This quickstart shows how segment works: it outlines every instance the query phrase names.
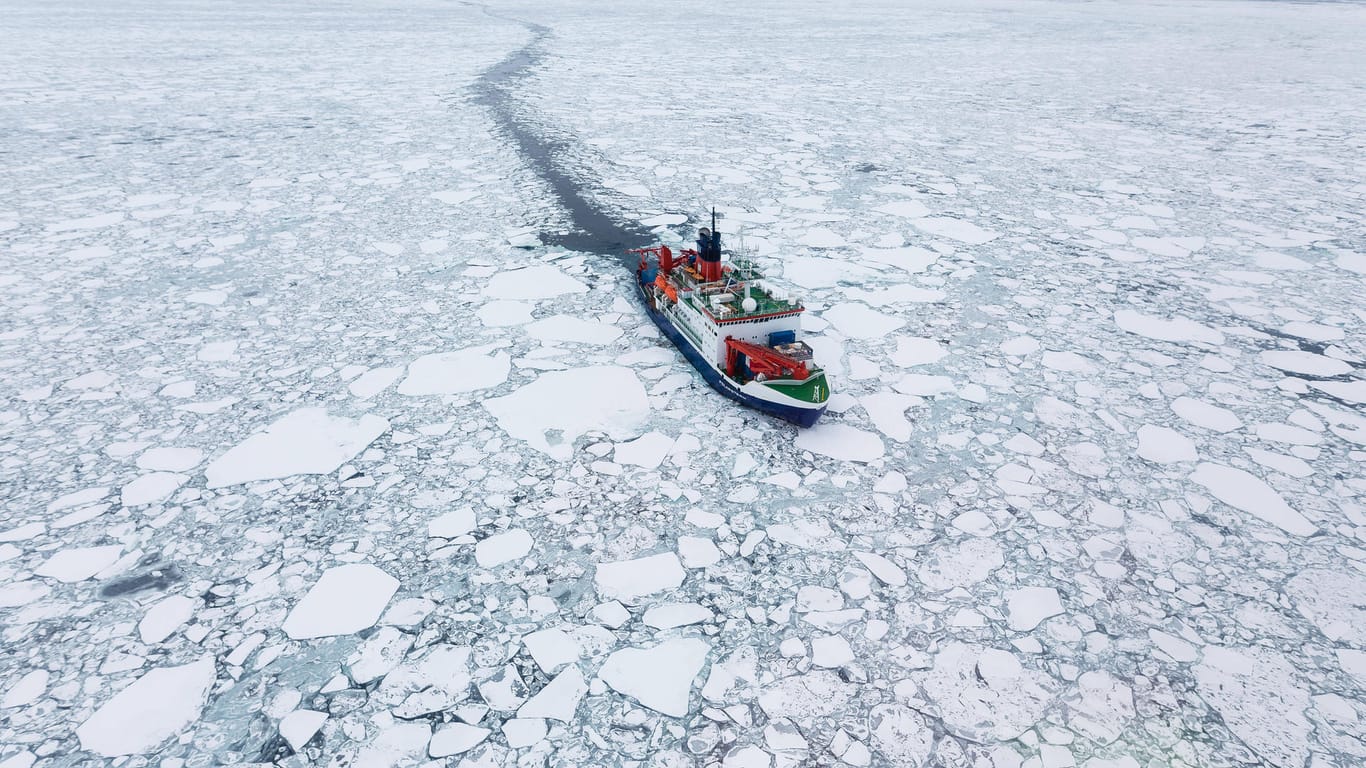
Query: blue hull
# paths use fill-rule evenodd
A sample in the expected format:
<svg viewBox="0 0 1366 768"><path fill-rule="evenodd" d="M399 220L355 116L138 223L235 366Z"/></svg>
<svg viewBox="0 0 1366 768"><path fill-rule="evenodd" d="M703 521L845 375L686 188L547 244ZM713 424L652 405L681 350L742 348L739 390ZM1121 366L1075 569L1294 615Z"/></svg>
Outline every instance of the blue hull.
<svg viewBox="0 0 1366 768"><path fill-rule="evenodd" d="M664 315L652 306L645 292L645 286L637 276L637 286L640 299L650 317L665 335L713 388L725 396L746 406L777 417L802 427L812 427L825 411L825 407L807 409L778 404L758 399L744 393L729 379L724 376L705 360Z"/></svg>

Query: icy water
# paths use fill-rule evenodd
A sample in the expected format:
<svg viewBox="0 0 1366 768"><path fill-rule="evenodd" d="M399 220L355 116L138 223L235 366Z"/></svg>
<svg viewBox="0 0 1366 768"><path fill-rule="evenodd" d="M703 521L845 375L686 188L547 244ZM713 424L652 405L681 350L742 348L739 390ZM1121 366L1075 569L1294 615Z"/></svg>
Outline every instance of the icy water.
<svg viewBox="0 0 1366 768"><path fill-rule="evenodd" d="M1253 765L1346 768L1366 761L1366 343L1366 144L1361 5L1285 3L864 2L833 16L826 4L508 3L125 3L74 7L10 0L0 10L0 767L81 765L918 766L1137 768ZM806 301L805 329L838 394L820 427L799 432L715 396L639 312L617 250L646 241L682 242L713 203L779 287Z"/></svg>
<svg viewBox="0 0 1366 768"><path fill-rule="evenodd" d="M529 43L483 73L473 88L479 103L489 109L501 134L511 139L525 163L548 185L554 198L569 219L570 231L541 234L545 243L578 251L619 258L623 265L633 266L636 258L625 255L623 251L652 244L650 235L637 226L623 223L604 211L596 198L584 192L591 187L591 179L584 176L586 169L572 167L574 150L581 151L572 138L555 138L551 127L536 121L535 111L517 100L517 88L546 58L545 48L554 34L548 27L495 15L484 7L493 19L522 24L533 36Z"/></svg>

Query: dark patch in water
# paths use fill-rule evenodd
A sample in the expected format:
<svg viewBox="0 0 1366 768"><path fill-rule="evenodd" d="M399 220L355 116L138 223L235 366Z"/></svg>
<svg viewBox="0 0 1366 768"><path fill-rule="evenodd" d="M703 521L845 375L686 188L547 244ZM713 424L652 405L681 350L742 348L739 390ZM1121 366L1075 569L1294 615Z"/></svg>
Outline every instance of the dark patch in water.
<svg viewBox="0 0 1366 768"><path fill-rule="evenodd" d="M496 14L485 7L484 12L493 17L522 25L533 34L531 41L484 72L473 87L477 103L489 109L499 130L512 140L522 158L551 189L558 203L565 212L574 231L569 233L542 235L546 243L577 251L619 255L624 263L634 264L634 259L623 255L624 250L653 244L655 238L637 226L625 223L603 210L584 192L587 182L586 175L572 167L572 142L547 135L515 97L516 86L547 58L544 43L554 34L548 27Z"/></svg>
<svg viewBox="0 0 1366 768"><path fill-rule="evenodd" d="M176 564L163 562L156 556L150 556L140 561L138 567L140 571L109 582L101 587L100 596L107 599L151 591L165 591L172 585L181 581L185 578Z"/></svg>

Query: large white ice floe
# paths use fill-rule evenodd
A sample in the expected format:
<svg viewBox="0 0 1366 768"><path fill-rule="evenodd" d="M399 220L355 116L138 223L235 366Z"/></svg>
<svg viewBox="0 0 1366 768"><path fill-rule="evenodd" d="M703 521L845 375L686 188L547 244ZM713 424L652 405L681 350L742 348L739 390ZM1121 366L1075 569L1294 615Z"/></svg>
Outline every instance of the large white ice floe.
<svg viewBox="0 0 1366 768"><path fill-rule="evenodd" d="M205 470L208 488L214 488L261 480L281 478L299 474L326 474L334 471L389 429L389 421L367 413L356 419L331 415L321 407L306 407L287 414L262 431L251 436L210 463Z"/></svg>
<svg viewBox="0 0 1366 768"><path fill-rule="evenodd" d="M1158 463L1170 463L1196 461L1198 456L1194 442L1184 435L1170 428L1152 425L1144 425L1137 431L1138 443L1138 454L1141 458Z"/></svg>
<svg viewBox="0 0 1366 768"><path fill-rule="evenodd" d="M686 574L676 554L671 551L624 561L600 563L596 566L595 582L598 592L603 598L621 600L629 602L654 593L676 588L683 582Z"/></svg>
<svg viewBox="0 0 1366 768"><path fill-rule="evenodd" d="M613 689L634 699L644 706L672 717L685 717L689 712L689 700L693 683L704 664L711 648L706 641L694 638L670 639L648 648L629 648L616 651L607 658L599 672L599 677Z"/></svg>
<svg viewBox="0 0 1366 768"><path fill-rule="evenodd" d="M1309 536L1316 532L1316 526L1294 509L1273 489L1259 478L1242 470L1208 462L1199 464L1191 477L1192 481L1204 487L1220 501L1248 513L1289 533L1301 536Z"/></svg>
<svg viewBox="0 0 1366 768"><path fill-rule="evenodd" d="M1174 342L1202 342L1215 345L1224 343L1224 337L1222 333L1187 318L1177 317L1166 319L1145 314L1132 310L1119 310L1114 313L1114 320L1121 329L1133 334L1159 340Z"/></svg>
<svg viewBox="0 0 1366 768"><path fill-rule="evenodd" d="M577 666L569 666L555 677L520 707L517 712L518 718L542 718L566 723L573 722L580 702L588 690L588 684L583 674Z"/></svg>
<svg viewBox="0 0 1366 768"><path fill-rule="evenodd" d="M138 629L141 640L148 644L156 644L168 637L192 617L197 601L183 595L170 595L153 604L139 622Z"/></svg>
<svg viewBox="0 0 1366 768"><path fill-rule="evenodd" d="M124 486L120 493L120 502L125 507L143 506L164 500L190 479L187 475L173 472L152 472L139 477Z"/></svg>
<svg viewBox="0 0 1366 768"><path fill-rule="evenodd" d="M523 557L530 551L534 543L530 534L524 529L515 529L490 536L480 541L475 548L476 561L482 568L491 568Z"/></svg>
<svg viewBox="0 0 1366 768"><path fill-rule="evenodd" d="M63 549L53 554L34 571L36 575L68 583L78 582L92 577L117 561L122 551L122 547L118 545Z"/></svg>
<svg viewBox="0 0 1366 768"><path fill-rule="evenodd" d="M89 718L76 729L82 748L105 757L132 755L149 752L199 718L209 691L217 678L213 657L206 655L189 664L153 669L103 703Z"/></svg>
<svg viewBox="0 0 1366 768"><path fill-rule="evenodd" d="M890 314L885 314L860 303L842 303L829 308L820 316L847 337L859 339L872 339L881 338L905 325L905 320Z"/></svg>
<svg viewBox="0 0 1366 768"><path fill-rule="evenodd" d="M399 586L399 581L372 564L352 563L327 569L300 602L290 611L283 624L284 631L293 639L300 640L355 633L374 625Z"/></svg>
<svg viewBox="0 0 1366 768"><path fill-rule="evenodd" d="M1007 594L1008 622L1011 629L1017 631L1031 631L1047 618L1063 613L1063 609L1056 589L1050 587L1027 586L1010 590Z"/></svg>
<svg viewBox="0 0 1366 768"><path fill-rule="evenodd" d="M600 431L617 440L633 438L639 434L649 414L649 404L644 388L636 374L629 369L615 366L594 366L585 368L547 372L508 395L484 401L484 405L508 434L555 458L563 460L571 456L575 439L591 431Z"/></svg>
<svg viewBox="0 0 1366 768"><path fill-rule="evenodd" d="M1228 432L1241 428L1243 422L1232 411L1205 401L1182 396L1175 399L1171 406L1178 416L1195 425L1217 432Z"/></svg>
<svg viewBox="0 0 1366 768"><path fill-rule="evenodd" d="M658 467L675 445L675 439L657 432L649 432L634 440L614 445L614 459L618 464L638 466L650 469Z"/></svg>
<svg viewBox="0 0 1366 768"><path fill-rule="evenodd" d="M1309 352L1299 351L1272 350L1262 352L1259 356L1259 360L1266 365L1283 371L1317 377L1332 377L1350 373L1353 369L1351 365L1345 361Z"/></svg>
<svg viewBox="0 0 1366 768"><path fill-rule="evenodd" d="M609 323L566 315L555 315L532 322L524 328L530 337L544 341L602 345L609 344L617 340L622 334L621 329Z"/></svg>
<svg viewBox="0 0 1366 768"><path fill-rule="evenodd" d="M981 245L1000 237L999 233L985 229L967 221L950 217L941 216L915 219L911 222L915 227L931 234L952 239L971 245Z"/></svg>
<svg viewBox="0 0 1366 768"><path fill-rule="evenodd" d="M398 386L398 393L407 396L424 396L458 394L478 391L499 385L507 380L511 367L510 357L506 352L500 351L500 345L487 345L421 356L409 364L406 378Z"/></svg>
<svg viewBox="0 0 1366 768"><path fill-rule="evenodd" d="M816 426L799 431L794 445L799 449L841 460L865 463L875 461L884 455L885 447L881 439L875 434L844 424L833 422L820 422Z"/></svg>
<svg viewBox="0 0 1366 768"><path fill-rule="evenodd" d="M515 270L498 272L491 277L482 292L490 298L510 300L524 300L547 299L566 294L586 292L589 288L581 282L567 275L556 267L549 265L538 265Z"/></svg>

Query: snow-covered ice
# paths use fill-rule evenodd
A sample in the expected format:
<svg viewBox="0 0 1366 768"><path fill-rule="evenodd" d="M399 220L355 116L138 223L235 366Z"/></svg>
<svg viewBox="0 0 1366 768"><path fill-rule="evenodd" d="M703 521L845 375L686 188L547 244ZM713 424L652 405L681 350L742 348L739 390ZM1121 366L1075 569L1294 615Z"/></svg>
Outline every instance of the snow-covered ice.
<svg viewBox="0 0 1366 768"><path fill-rule="evenodd" d="M1312 535L1317 528L1300 513L1291 507L1280 494L1260 479L1243 470L1214 463L1201 463L1190 476L1192 481L1204 487L1220 501L1248 513L1289 533L1302 536Z"/></svg>
<svg viewBox="0 0 1366 768"><path fill-rule="evenodd" d="M355 419L331 415L322 408L302 408L278 419L263 431L252 435L209 463L205 470L208 487L214 488L301 474L322 474L334 471L389 429L389 422L382 417L366 414Z"/></svg>
<svg viewBox="0 0 1366 768"><path fill-rule="evenodd" d="M283 621L282 629L292 638L298 640L354 633L374 625L399 586L399 581L373 565L360 563L336 566L325 571Z"/></svg>
<svg viewBox="0 0 1366 768"><path fill-rule="evenodd" d="M150 751L197 720L217 677L213 657L206 655L191 663L152 669L108 699L75 730L82 748L106 757L138 754Z"/></svg>
<svg viewBox="0 0 1366 768"><path fill-rule="evenodd" d="M446 395L473 392L490 388L506 381L511 367L509 355L495 346L484 346L424 355L414 360L408 365L406 377L400 383L397 390L401 395L416 396Z"/></svg>
<svg viewBox="0 0 1366 768"><path fill-rule="evenodd" d="M530 551L534 543L529 533L525 530L515 529L491 536L480 541L475 548L476 560L481 567L490 568L524 557Z"/></svg>
<svg viewBox="0 0 1366 768"><path fill-rule="evenodd" d="M55 553L35 569L34 573L39 576L51 578L61 582L76 582L91 578L116 562L123 551L123 547L116 545L66 549Z"/></svg>
<svg viewBox="0 0 1366 768"><path fill-rule="evenodd" d="M685 573L676 554L669 552L629 560L596 564L595 581L599 593L608 599L632 600L677 587L684 581Z"/></svg>
<svg viewBox="0 0 1366 768"><path fill-rule="evenodd" d="M1362 230L1363 8L1357 3L907 3L731 5L714 25L708 8L666 3L378 4L86 4L80 8L13 0L0 27L5 163L0 164L0 632L0 767L99 762L126 751L129 764L452 765L974 766L1008 768L1361 764L1366 695L1366 479L1366 283ZM805 301L802 328L835 393L818 427L802 431L717 396L640 310L624 249L656 239L685 249L715 204L728 247L754 258L776 292Z"/></svg>
<svg viewBox="0 0 1366 768"><path fill-rule="evenodd" d="M685 717L689 711L689 701L694 681L706 660L711 647L704 641L693 637L667 640L652 646L639 648L626 648L613 652L603 663L599 676L612 689L639 702L643 706L673 717Z"/></svg>
<svg viewBox="0 0 1366 768"><path fill-rule="evenodd" d="M548 372L510 394L484 401L484 405L508 434L553 457L567 459L572 453L574 440L590 431L601 431L618 440L635 437L645 422L649 407L644 389L635 373L628 369L613 365Z"/></svg>

